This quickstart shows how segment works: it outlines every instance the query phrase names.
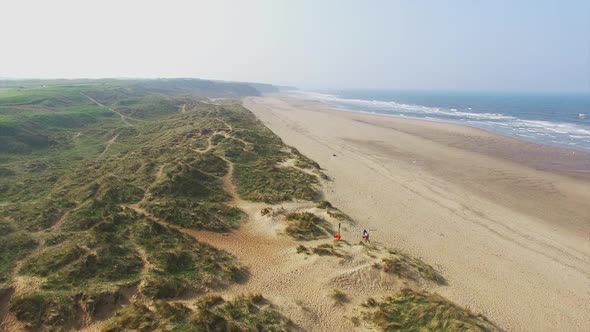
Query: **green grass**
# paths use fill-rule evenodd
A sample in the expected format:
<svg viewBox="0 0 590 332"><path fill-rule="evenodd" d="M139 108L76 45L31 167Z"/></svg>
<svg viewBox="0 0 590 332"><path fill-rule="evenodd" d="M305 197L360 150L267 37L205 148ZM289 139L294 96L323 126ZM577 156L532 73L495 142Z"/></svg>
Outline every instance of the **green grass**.
<svg viewBox="0 0 590 332"><path fill-rule="evenodd" d="M314 214L307 212L301 213L290 213L285 216L288 223L285 232L289 235L298 240L312 240L326 238L333 232L331 225L324 219Z"/></svg>
<svg viewBox="0 0 590 332"><path fill-rule="evenodd" d="M384 331L407 331L411 332L432 331L498 331L499 329L484 317L473 313L452 303L436 294L422 293L406 289L381 301L371 301L366 305L371 308L364 313L364 319L377 326Z"/></svg>

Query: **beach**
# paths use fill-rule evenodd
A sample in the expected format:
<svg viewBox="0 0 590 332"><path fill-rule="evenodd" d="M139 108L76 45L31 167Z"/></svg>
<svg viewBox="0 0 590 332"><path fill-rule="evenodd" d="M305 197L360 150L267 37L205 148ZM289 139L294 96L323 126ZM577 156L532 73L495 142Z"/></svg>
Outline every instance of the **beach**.
<svg viewBox="0 0 590 332"><path fill-rule="evenodd" d="M243 104L285 142L319 163L331 180L325 183L324 197L358 222L343 231L343 238L357 241L363 229L368 229L374 242L403 250L434 266L446 278L448 286L432 286L432 290L478 313L485 315L504 329L512 331L583 331L590 327L590 190L590 153L539 145L489 133L482 130L458 125L337 110L329 104L276 94L261 97L247 97Z"/></svg>

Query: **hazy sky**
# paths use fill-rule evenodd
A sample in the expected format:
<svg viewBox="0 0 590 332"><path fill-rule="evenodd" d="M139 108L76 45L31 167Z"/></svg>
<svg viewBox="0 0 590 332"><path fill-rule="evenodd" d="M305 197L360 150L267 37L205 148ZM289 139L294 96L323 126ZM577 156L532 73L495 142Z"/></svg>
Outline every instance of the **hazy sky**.
<svg viewBox="0 0 590 332"><path fill-rule="evenodd" d="M47 0L0 0L0 77L188 77L265 82L311 88L475 89L512 90L567 90L590 91L590 1L482 1L400 1L283 1L277 0L207 1Z"/></svg>

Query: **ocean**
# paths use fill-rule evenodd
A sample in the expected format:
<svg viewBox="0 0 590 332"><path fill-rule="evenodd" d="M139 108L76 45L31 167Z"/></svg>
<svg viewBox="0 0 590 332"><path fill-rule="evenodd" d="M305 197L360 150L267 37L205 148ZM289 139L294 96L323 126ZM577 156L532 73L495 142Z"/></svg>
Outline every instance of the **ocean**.
<svg viewBox="0 0 590 332"><path fill-rule="evenodd" d="M419 91L348 90L336 91L292 91L291 93L311 99L330 103L350 110L404 117L456 123L479 128L502 135L514 137L532 142L559 146L590 151L590 94L546 94L502 93Z"/></svg>

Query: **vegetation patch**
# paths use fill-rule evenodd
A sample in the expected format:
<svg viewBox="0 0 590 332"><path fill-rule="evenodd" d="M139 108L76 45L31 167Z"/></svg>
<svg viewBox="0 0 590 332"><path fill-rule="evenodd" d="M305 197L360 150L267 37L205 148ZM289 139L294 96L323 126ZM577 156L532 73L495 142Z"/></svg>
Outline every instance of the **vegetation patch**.
<svg viewBox="0 0 590 332"><path fill-rule="evenodd" d="M237 228L242 220L246 217L245 213L239 209L223 203L200 202L195 200L178 198L168 198L148 202L141 205L147 210L156 216L176 225L188 228L212 230L212 231L225 232Z"/></svg>
<svg viewBox="0 0 590 332"><path fill-rule="evenodd" d="M302 154L295 148L294 147L290 147L292 154L296 156L295 166L300 168L307 169L317 170L319 171L321 169L319 164L313 160Z"/></svg>
<svg viewBox="0 0 590 332"><path fill-rule="evenodd" d="M15 315L18 320L24 323L25 327L30 330L38 330L42 327L48 330L57 330L69 328L77 328L80 323L75 299L60 292L55 292L51 293L32 293L20 295L16 295L11 302L10 309Z"/></svg>
<svg viewBox="0 0 590 332"><path fill-rule="evenodd" d="M337 304L339 304L341 305L347 302L349 302L349 298L348 297L345 293L338 289L331 289L329 295L332 300Z"/></svg>
<svg viewBox="0 0 590 332"><path fill-rule="evenodd" d="M239 265L233 257L222 251L207 245L196 242L193 238L178 231L161 225L149 220L143 219L133 225L132 232L134 241L145 251L148 262L153 266L143 283L140 291L145 295L152 298L170 298L179 296L190 291L201 292L209 288L219 288L233 282L240 282L247 278L247 270Z"/></svg>
<svg viewBox="0 0 590 332"><path fill-rule="evenodd" d="M301 213L290 213L286 215L286 219L288 222L285 232L289 235L298 240L313 240L328 237L333 231L330 224L324 219L312 213L306 212Z"/></svg>
<svg viewBox="0 0 590 332"><path fill-rule="evenodd" d="M224 191L221 177L227 173L228 169L227 163L217 156L211 154L207 154L198 158L190 158L177 165L167 172L166 176L151 189L152 195L148 201L141 205L156 216L180 226L198 229L206 229L216 231L228 231L236 228L245 217L244 213L237 208L228 205L230 198L229 194Z"/></svg>
<svg viewBox="0 0 590 332"><path fill-rule="evenodd" d="M323 244L321 244L316 247L312 248L311 252L320 256L329 256L344 257L344 255L336 248L331 244L327 243Z"/></svg>
<svg viewBox="0 0 590 332"><path fill-rule="evenodd" d="M10 280L10 276L15 266L17 261L21 259L34 250L38 244L28 233L20 231L16 231L14 227L7 222L0 221L0 294L7 287Z"/></svg>
<svg viewBox="0 0 590 332"><path fill-rule="evenodd" d="M310 200L315 200L317 196L317 186L319 182L317 177L293 168L278 167L277 165L289 158L291 154L285 151L285 144L249 112L242 107L237 105L225 107L223 114L225 123L232 123L233 135L250 144L248 147L239 145L227 140L220 142L219 147L223 150L226 157L234 163L234 179L238 192L242 198L249 200L270 203L276 203L295 199Z"/></svg>
<svg viewBox="0 0 590 332"><path fill-rule="evenodd" d="M156 301L153 306L148 307L139 303L134 303L124 307L116 313L106 326L105 331L125 331L129 330L148 331L160 330L177 331L288 331L293 330L293 325L290 320L282 315L260 295L242 295L229 302L220 297L206 297L197 301L193 310L182 304L176 303L172 304L160 301Z"/></svg>
<svg viewBox="0 0 590 332"><path fill-rule="evenodd" d="M376 325L384 331L500 331L497 327L481 315L477 315L450 302L437 294L422 293L406 289L393 296L388 297L380 302L374 300L368 305L369 309L363 315L365 320Z"/></svg>
<svg viewBox="0 0 590 332"><path fill-rule="evenodd" d="M373 265L376 268L381 269L385 272L395 274L401 277L418 281L423 279L434 282L438 284L445 284L446 282L443 276L439 273L431 266L425 263L419 259L408 255L398 250L389 250L389 256L382 259L381 263L377 263Z"/></svg>
<svg viewBox="0 0 590 332"><path fill-rule="evenodd" d="M351 222L353 221L351 217L341 211L337 208L336 208L329 202L324 200L319 202L317 206L318 208L327 210L327 214L331 217L341 221Z"/></svg>

